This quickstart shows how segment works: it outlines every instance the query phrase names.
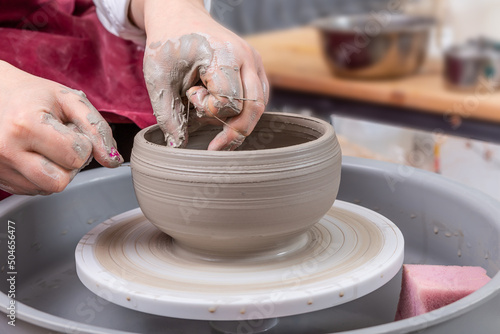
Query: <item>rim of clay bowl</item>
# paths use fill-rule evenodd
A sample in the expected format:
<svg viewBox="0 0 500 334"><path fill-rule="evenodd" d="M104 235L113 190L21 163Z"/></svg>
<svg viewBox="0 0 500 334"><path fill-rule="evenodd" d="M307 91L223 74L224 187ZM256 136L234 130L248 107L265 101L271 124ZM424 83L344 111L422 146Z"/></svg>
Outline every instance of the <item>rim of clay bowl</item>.
<svg viewBox="0 0 500 334"><path fill-rule="evenodd" d="M367 34L371 37L375 37L383 33L412 32L424 30L428 29L436 23L436 19L431 16L400 14L388 14L389 22L386 24L387 17L382 15L380 17L374 14L359 14L355 15L336 15L316 20L311 23L311 25L325 32L334 32L358 34L360 33L353 28L365 28L368 23L373 22L379 24L380 30L377 34Z"/></svg>
<svg viewBox="0 0 500 334"><path fill-rule="evenodd" d="M323 120L313 117L296 114L279 112L265 112L262 116L261 121L265 118L275 116L284 119L300 119L317 123L324 131L320 136L304 143L290 145L277 148L264 149L231 151L210 151L201 149L181 148L173 148L150 141L145 138L146 133L158 130L159 126L158 124L153 125L141 130L136 136L135 140L167 151L171 154L182 155L192 155L195 151L197 156L204 157L212 157L219 156L224 157L231 156L236 157L241 156L243 157L248 155L248 152L253 152L260 155L276 155L277 152L285 154L294 153L312 148L321 146L328 143L333 138L336 144L336 148L340 148L334 128L331 124ZM287 123L294 124L292 122Z"/></svg>

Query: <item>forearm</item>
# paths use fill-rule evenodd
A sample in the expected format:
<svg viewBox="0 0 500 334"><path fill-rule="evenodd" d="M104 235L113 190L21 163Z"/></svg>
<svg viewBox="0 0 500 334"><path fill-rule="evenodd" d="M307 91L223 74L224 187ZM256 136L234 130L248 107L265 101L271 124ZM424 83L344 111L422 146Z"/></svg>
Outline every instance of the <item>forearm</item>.
<svg viewBox="0 0 500 334"><path fill-rule="evenodd" d="M18 89L22 89L22 86L19 86L19 82L14 84L16 78L23 75L26 75L27 73L5 61L0 60L0 91L8 89L12 89L16 88Z"/></svg>
<svg viewBox="0 0 500 334"><path fill-rule="evenodd" d="M8 62L1 60L0 61L0 77L5 78L15 67L8 63Z"/></svg>
<svg viewBox="0 0 500 334"><path fill-rule="evenodd" d="M145 0L131 0L129 7L129 20L140 29L145 30L144 21L144 12Z"/></svg>
<svg viewBox="0 0 500 334"><path fill-rule="evenodd" d="M158 26L166 21L173 25L186 23L186 18L190 16L190 25L196 25L196 20L194 23L191 19L193 13L202 13L205 15L210 15L205 8L203 0L131 0L129 10L129 19L139 28L146 31L154 31L156 26Z"/></svg>

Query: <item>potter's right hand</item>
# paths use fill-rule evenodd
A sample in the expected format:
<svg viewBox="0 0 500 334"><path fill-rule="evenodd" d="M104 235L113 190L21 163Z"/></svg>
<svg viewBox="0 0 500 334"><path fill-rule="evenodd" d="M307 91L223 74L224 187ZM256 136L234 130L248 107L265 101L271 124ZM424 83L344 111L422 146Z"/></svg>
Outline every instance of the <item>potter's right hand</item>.
<svg viewBox="0 0 500 334"><path fill-rule="evenodd" d="M20 70L0 60L0 188L10 193L31 195L40 194L48 194L62 191L82 167L93 157L102 165L108 167L117 167L124 161L118 152L109 126L99 113L90 103L82 92L73 90L57 83L34 76Z"/></svg>
<svg viewBox="0 0 500 334"><path fill-rule="evenodd" d="M260 55L244 40L215 21L206 10L201 0L166 1L162 0L133 0L131 4L129 14L138 27L146 30L147 40L144 61L144 74L152 105L159 125L164 133L167 144L172 147L183 147L187 143L188 132L204 124L223 124L223 129L210 143L208 150L235 150L253 130L264 110L269 97L269 86ZM196 108L191 112L186 111L186 98Z"/></svg>

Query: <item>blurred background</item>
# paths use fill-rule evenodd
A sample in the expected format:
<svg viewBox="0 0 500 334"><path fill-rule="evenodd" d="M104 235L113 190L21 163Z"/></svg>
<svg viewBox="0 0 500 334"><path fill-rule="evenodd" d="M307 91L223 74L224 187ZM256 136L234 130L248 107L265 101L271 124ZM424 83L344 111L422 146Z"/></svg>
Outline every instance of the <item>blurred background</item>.
<svg viewBox="0 0 500 334"><path fill-rule="evenodd" d="M289 0L213 0L212 16L224 25L243 36L261 53L271 85L270 109L313 115L329 121L335 126L344 154L389 161L424 169L472 186L500 200L500 54L500 2L496 0ZM415 22L406 18L415 16L433 19L431 23L421 20Z"/></svg>
<svg viewBox="0 0 500 334"><path fill-rule="evenodd" d="M500 25L498 18L500 13L500 5L497 0L349 0L254 0L250 1L238 0L213 0L211 13L214 18L237 33L245 35L279 29L283 29L307 24L318 18L333 15L350 15L385 10L390 6L397 6L400 11L413 14L423 14L436 16L452 34L449 38L457 42L462 42L469 38L481 35L488 36L493 38L498 37Z"/></svg>

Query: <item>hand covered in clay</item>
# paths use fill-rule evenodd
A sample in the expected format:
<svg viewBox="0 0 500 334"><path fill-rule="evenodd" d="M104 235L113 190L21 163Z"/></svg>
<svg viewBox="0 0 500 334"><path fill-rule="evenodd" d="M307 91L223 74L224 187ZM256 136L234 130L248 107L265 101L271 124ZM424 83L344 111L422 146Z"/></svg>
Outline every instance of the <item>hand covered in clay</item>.
<svg viewBox="0 0 500 334"><path fill-rule="evenodd" d="M94 157L102 165L108 167L117 167L124 161L117 150L110 127L81 91L73 90L57 83L34 76L20 70L0 60L0 189L15 194L35 195L40 194L45 195L63 190L78 172L83 167Z"/></svg>
<svg viewBox="0 0 500 334"><path fill-rule="evenodd" d="M198 0L169 1L159 0L136 0L131 3L132 18L139 27L146 28L147 40L144 62L144 74L153 108L159 125L165 134L167 145L180 148L186 144L188 133L204 124L224 124L223 129L209 145L208 150L232 150L238 147L252 131L264 111L269 96L267 79L260 56L242 39L213 20L203 6L203 2ZM196 108L191 111L186 110L187 100Z"/></svg>

